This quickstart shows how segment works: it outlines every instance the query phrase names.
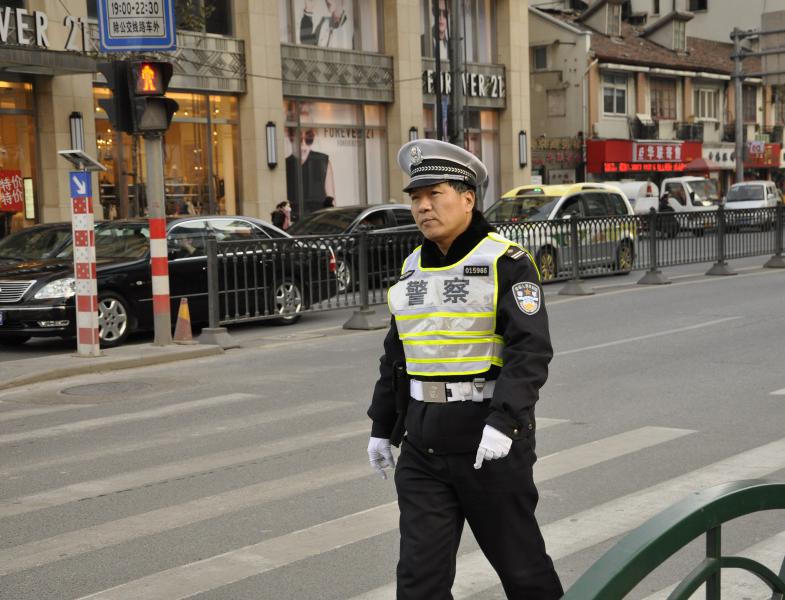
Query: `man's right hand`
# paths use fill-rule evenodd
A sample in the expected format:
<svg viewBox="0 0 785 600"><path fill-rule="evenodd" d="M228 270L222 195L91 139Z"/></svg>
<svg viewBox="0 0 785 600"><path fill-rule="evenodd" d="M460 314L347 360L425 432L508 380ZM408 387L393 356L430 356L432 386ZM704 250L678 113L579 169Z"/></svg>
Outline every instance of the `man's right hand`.
<svg viewBox="0 0 785 600"><path fill-rule="evenodd" d="M383 479L387 480L387 475L384 468L395 468L395 462L391 448L390 439L371 437L368 446L367 450L370 463L374 471Z"/></svg>

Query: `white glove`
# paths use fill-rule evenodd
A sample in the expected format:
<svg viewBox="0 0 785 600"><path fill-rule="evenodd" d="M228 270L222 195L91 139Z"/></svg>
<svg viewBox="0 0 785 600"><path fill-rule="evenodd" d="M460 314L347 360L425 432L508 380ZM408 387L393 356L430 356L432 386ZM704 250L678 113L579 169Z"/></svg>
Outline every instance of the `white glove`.
<svg viewBox="0 0 785 600"><path fill-rule="evenodd" d="M367 450L370 463L375 472L383 479L387 480L387 475L384 468L395 468L395 461L391 450L390 439L371 437L370 438Z"/></svg>
<svg viewBox="0 0 785 600"><path fill-rule="evenodd" d="M492 460L505 457L509 453L511 446L513 440L509 437L496 429L486 424L483 430L482 438L479 445L474 466L475 469L480 469L484 460Z"/></svg>

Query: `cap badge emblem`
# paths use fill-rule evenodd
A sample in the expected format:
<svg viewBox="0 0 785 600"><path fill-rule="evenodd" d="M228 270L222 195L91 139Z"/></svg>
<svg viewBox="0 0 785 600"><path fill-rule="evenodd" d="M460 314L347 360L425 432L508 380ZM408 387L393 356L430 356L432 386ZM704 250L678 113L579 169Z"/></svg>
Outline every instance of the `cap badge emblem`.
<svg viewBox="0 0 785 600"><path fill-rule="evenodd" d="M421 148L415 144L410 150L411 162L413 166L419 165L423 160Z"/></svg>

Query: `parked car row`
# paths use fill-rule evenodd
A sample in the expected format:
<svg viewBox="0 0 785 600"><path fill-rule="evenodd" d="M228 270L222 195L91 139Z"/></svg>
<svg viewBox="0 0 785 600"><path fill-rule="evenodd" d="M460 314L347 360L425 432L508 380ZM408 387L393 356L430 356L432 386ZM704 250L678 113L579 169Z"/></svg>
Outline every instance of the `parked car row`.
<svg viewBox="0 0 785 600"><path fill-rule="evenodd" d="M20 344L32 337L60 336L69 338L75 334L75 286L70 224L56 224L33 226L0 241L0 344ZM100 343L104 348L121 345L132 331L153 329L149 228L146 218L100 222L95 227ZM205 251L208 238L224 241L272 240L291 238L288 234L266 222L246 217L188 217L168 219L167 240L169 256L169 282L172 314L175 318L181 298L188 298L192 323L206 323L208 319L207 259ZM258 283L251 291L256 305L266 307L266 314L278 314L278 322L284 324L296 321L301 311L335 293L335 260L333 251L293 253L291 260L283 264L272 259L272 247L253 256L259 272ZM304 279L300 273L312 274Z"/></svg>

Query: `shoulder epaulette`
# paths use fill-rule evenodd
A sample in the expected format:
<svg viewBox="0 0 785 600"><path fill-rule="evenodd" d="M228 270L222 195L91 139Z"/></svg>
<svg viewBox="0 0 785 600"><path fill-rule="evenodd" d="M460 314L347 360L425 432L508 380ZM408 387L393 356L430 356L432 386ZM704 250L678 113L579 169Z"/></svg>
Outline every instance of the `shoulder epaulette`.
<svg viewBox="0 0 785 600"><path fill-rule="evenodd" d="M517 261L527 255L527 252L521 248L517 246L513 246L511 245L505 253L505 256Z"/></svg>

